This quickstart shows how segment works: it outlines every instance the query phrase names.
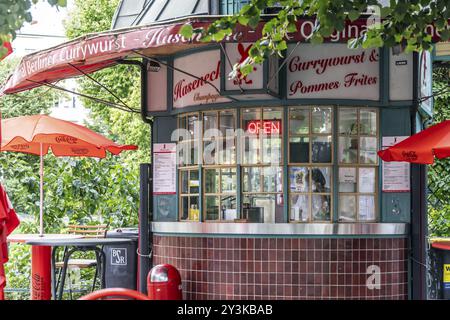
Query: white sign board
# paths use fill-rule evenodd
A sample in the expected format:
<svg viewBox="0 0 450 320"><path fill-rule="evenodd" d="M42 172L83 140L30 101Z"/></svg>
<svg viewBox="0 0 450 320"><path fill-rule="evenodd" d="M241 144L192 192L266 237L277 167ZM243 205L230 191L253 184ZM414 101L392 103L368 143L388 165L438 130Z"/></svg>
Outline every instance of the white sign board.
<svg viewBox="0 0 450 320"><path fill-rule="evenodd" d="M147 108L148 112L159 112L167 110L167 66L160 63L160 71L147 71L147 100L148 101Z"/></svg>
<svg viewBox="0 0 450 320"><path fill-rule="evenodd" d="M310 44L291 44L288 46L287 77L287 95L288 99L309 98L340 99L375 100L379 100L379 89L380 85L379 72L379 49L375 48L367 49L348 49L346 44L342 43L337 44L327 43L317 46Z"/></svg>
<svg viewBox="0 0 450 320"><path fill-rule="evenodd" d="M410 164L405 162L387 162L383 161L382 178L383 183L382 186L382 192L410 192ZM382 142L382 149L387 148L408 138L408 136L393 136L391 137L383 137Z"/></svg>
<svg viewBox="0 0 450 320"><path fill-rule="evenodd" d="M250 74L242 78L239 72L236 79L228 80L228 76L233 69L233 65L241 63L246 60L249 56L249 51L253 43L229 43L225 45L225 49L227 56L226 61L225 74L226 78L225 85L225 90L229 91L230 90L251 89L263 89L263 65L256 65L253 70Z"/></svg>
<svg viewBox="0 0 450 320"><path fill-rule="evenodd" d="M431 98L432 94L432 66L431 55L429 51L424 51L421 52L419 61L420 63L419 75L420 97L422 100L421 105L420 103L421 108L431 114L433 105L433 99Z"/></svg>
<svg viewBox="0 0 450 320"><path fill-rule="evenodd" d="M406 54L404 53L397 55L393 55L390 49L389 72L389 83L390 87L389 94L389 99L392 101L409 100L413 100L413 54L411 53Z"/></svg>
<svg viewBox="0 0 450 320"><path fill-rule="evenodd" d="M173 88L172 92L173 106L176 109L182 108L193 105L208 104L232 101L229 99L221 96L219 92L220 90L220 50L209 50L203 52L195 53L175 59L174 61Z"/></svg>
<svg viewBox="0 0 450 320"><path fill-rule="evenodd" d="M153 195L159 195L176 194L176 143L158 143L153 145Z"/></svg>

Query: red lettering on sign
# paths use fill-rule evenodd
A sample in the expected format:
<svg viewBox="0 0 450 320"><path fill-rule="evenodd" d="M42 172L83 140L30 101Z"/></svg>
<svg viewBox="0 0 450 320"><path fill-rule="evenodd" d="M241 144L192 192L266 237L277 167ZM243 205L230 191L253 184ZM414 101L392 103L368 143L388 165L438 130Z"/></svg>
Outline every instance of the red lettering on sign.
<svg viewBox="0 0 450 320"><path fill-rule="evenodd" d="M337 57L333 57L313 60L307 61L302 61L301 56L295 56L290 60L289 65L289 72L298 72L305 71L313 68L316 74L324 74L328 67L342 66L344 65L365 63L366 59L366 55L365 50L359 54L349 55ZM372 51L371 58L371 62L375 62L374 54L375 50Z"/></svg>
<svg viewBox="0 0 450 320"><path fill-rule="evenodd" d="M280 134L281 134L281 120L262 120L264 121L256 120L251 120L247 122L246 127L246 132L257 135L261 132L262 132L267 135Z"/></svg>
<svg viewBox="0 0 450 320"><path fill-rule="evenodd" d="M185 78L179 81L174 85L173 94L173 100L174 102L195 90L207 84L214 81L219 78L220 74L220 61L218 61L216 69L204 75L199 77L199 79L196 79L191 82L187 82Z"/></svg>

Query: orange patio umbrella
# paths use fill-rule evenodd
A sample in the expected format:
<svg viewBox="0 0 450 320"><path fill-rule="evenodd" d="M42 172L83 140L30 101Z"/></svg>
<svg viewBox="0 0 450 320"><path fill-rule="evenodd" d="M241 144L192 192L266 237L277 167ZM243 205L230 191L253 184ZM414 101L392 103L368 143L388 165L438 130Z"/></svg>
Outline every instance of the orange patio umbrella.
<svg viewBox="0 0 450 320"><path fill-rule="evenodd" d="M117 155L124 150L136 150L138 146L130 145L120 145L85 127L72 122L58 119L45 115L32 115L1 120L1 136L2 138L0 150L32 154L40 156L40 235L43 235L43 180L44 176L43 163L43 157L51 149L55 156L91 157L104 158L107 151L115 155Z"/></svg>
<svg viewBox="0 0 450 320"><path fill-rule="evenodd" d="M384 150L378 151L378 155L385 161L399 161L420 164L432 164L435 157L440 159L445 158L450 156L450 120L447 120L432 126Z"/></svg>

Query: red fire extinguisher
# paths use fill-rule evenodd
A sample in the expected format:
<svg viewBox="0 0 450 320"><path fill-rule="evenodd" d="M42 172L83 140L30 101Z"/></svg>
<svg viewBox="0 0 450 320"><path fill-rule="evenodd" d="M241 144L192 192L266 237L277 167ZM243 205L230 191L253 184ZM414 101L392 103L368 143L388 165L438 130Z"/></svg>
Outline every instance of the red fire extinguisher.
<svg viewBox="0 0 450 320"><path fill-rule="evenodd" d="M151 269L148 275L147 282L147 289L150 300L182 300L182 288L181 277L179 271L173 266L169 264L163 264L155 266Z"/></svg>

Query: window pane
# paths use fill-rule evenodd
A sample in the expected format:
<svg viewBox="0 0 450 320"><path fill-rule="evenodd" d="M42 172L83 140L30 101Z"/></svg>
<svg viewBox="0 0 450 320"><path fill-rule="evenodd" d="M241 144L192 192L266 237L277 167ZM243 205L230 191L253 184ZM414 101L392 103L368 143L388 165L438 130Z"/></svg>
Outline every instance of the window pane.
<svg viewBox="0 0 450 320"><path fill-rule="evenodd" d="M217 169L209 169L205 170L205 193L219 193L219 170Z"/></svg>
<svg viewBox="0 0 450 320"><path fill-rule="evenodd" d="M283 113L281 109L270 108L267 108L263 109L263 119L266 120L277 120L281 121L283 116ZM280 133L281 135L281 132Z"/></svg>
<svg viewBox="0 0 450 320"><path fill-rule="evenodd" d="M357 138L347 137L339 137L339 162L342 163L357 163L358 145L358 140Z"/></svg>
<svg viewBox="0 0 450 320"><path fill-rule="evenodd" d="M220 142L219 143L219 150L218 159L220 164L235 164L236 162L236 147L235 140L236 139L233 138L229 139L225 139Z"/></svg>
<svg viewBox="0 0 450 320"><path fill-rule="evenodd" d="M260 154L260 144L259 139L255 136L246 136L248 137L244 137L244 143L243 141L244 148L243 153L244 159L244 163L247 164L256 164L259 162Z"/></svg>
<svg viewBox="0 0 450 320"><path fill-rule="evenodd" d="M359 192L362 193L374 193L375 191L375 185L376 169L372 167L373 168L359 168Z"/></svg>
<svg viewBox="0 0 450 320"><path fill-rule="evenodd" d="M352 135L356 135L358 134L357 129L357 109L349 108L343 108L339 110L339 120L338 118L339 126L339 134Z"/></svg>
<svg viewBox="0 0 450 320"><path fill-rule="evenodd" d="M198 170L191 170L190 173L189 189L191 194L199 193L199 174Z"/></svg>
<svg viewBox="0 0 450 320"><path fill-rule="evenodd" d="M277 138L269 137L270 138L265 138L263 139L263 143L262 162L268 164L277 164L281 162L281 145L282 141L281 138Z"/></svg>
<svg viewBox="0 0 450 320"><path fill-rule="evenodd" d="M339 221L346 222L356 221L356 198L355 196L347 195L340 195L339 198Z"/></svg>
<svg viewBox="0 0 450 320"><path fill-rule="evenodd" d="M302 167L291 167L290 170L289 174L290 184L290 191L293 192L309 192L309 172L308 168Z"/></svg>
<svg viewBox="0 0 450 320"><path fill-rule="evenodd" d="M312 192L321 193L327 193L331 192L331 168L327 167L323 167L319 168L312 168L311 172L311 176Z"/></svg>
<svg viewBox="0 0 450 320"><path fill-rule="evenodd" d="M191 115L193 116L188 116L187 121L188 128L186 128L190 131L191 137L192 140L194 138L194 134L196 129L199 130L199 119L197 115ZM197 136L196 138L198 138Z"/></svg>
<svg viewBox="0 0 450 320"><path fill-rule="evenodd" d="M181 200L181 219L184 220L188 219L189 211L189 197L182 197Z"/></svg>
<svg viewBox="0 0 450 320"><path fill-rule="evenodd" d="M243 181L243 192L260 192L260 168L254 167L246 167L244 168L243 169L243 176L244 174Z"/></svg>
<svg viewBox="0 0 450 320"><path fill-rule="evenodd" d="M313 220L318 221L330 221L330 196L328 195L312 195L312 206Z"/></svg>
<svg viewBox="0 0 450 320"><path fill-rule="evenodd" d="M227 111L221 111L220 114L220 120L219 122L220 128L219 128L225 138L228 129L229 130L235 131L235 115L233 111L225 110Z"/></svg>
<svg viewBox="0 0 450 320"><path fill-rule="evenodd" d="M189 185L188 178L189 172L187 171L181 171L181 193L183 194L187 194L188 192L188 183Z"/></svg>
<svg viewBox="0 0 450 320"><path fill-rule="evenodd" d="M222 189L222 193L225 193L236 192L236 169L232 168L228 168L230 169L222 169L222 175L221 177L222 181L222 186L221 184Z"/></svg>
<svg viewBox="0 0 450 320"><path fill-rule="evenodd" d="M190 154L191 150L190 148L191 144L191 142L181 142L177 144L177 155L178 159L177 160L180 165L181 166L185 166L189 164L191 160Z"/></svg>
<svg viewBox="0 0 450 320"><path fill-rule="evenodd" d="M360 140L360 161L361 163L370 164L376 164L377 162L377 138L375 137L361 137Z"/></svg>
<svg viewBox="0 0 450 320"><path fill-rule="evenodd" d="M230 196L225 196L221 198L221 218L224 220L233 220L239 218L237 217L236 202L236 196L234 195L228 195Z"/></svg>
<svg viewBox="0 0 450 320"><path fill-rule="evenodd" d="M312 110L312 133L319 133L324 134L331 133L332 131L332 109L328 107L327 108L319 107L314 107Z"/></svg>
<svg viewBox="0 0 450 320"><path fill-rule="evenodd" d="M292 163L309 163L309 138L307 137L298 137L294 138L290 138L290 144L289 142L290 147L289 156L290 157L289 162Z"/></svg>
<svg viewBox="0 0 450 320"><path fill-rule="evenodd" d="M282 192L282 168L278 167L266 167L264 168L263 169L263 191L266 192Z"/></svg>
<svg viewBox="0 0 450 320"><path fill-rule="evenodd" d="M194 165L198 164L199 156L199 145L200 141L196 140L197 141L191 141L189 148L190 152L189 150L190 155L189 162L186 164L189 165Z"/></svg>
<svg viewBox="0 0 450 320"><path fill-rule="evenodd" d="M289 126L290 134L294 135L301 134L308 134L309 132L309 109L296 108L292 108L290 109L289 118Z"/></svg>
<svg viewBox="0 0 450 320"><path fill-rule="evenodd" d="M290 219L294 221L300 221L304 222L308 221L309 215L309 196L307 195L291 195L290 198Z"/></svg>
<svg viewBox="0 0 450 320"><path fill-rule="evenodd" d="M209 113L204 113L203 118L203 127L204 133L205 135L205 131L212 129L217 129L218 127L218 121L217 114L214 112L207 112Z"/></svg>
<svg viewBox="0 0 450 320"><path fill-rule="evenodd" d="M312 162L317 163L331 163L332 159L332 152L331 143L332 139L331 136L321 137L323 136L319 136L315 137L312 137Z"/></svg>
<svg viewBox="0 0 450 320"><path fill-rule="evenodd" d="M369 196L363 195L365 196L359 196L359 220L364 221L375 220L375 197L373 196Z"/></svg>
<svg viewBox="0 0 450 320"><path fill-rule="evenodd" d="M257 222L274 223L277 217L283 217L283 205L280 197L276 197L279 195L268 194L252 194L250 195L244 195L243 208L243 218L249 220L249 222Z"/></svg>
<svg viewBox="0 0 450 320"><path fill-rule="evenodd" d="M255 120L261 120L260 114L260 110L258 109L248 109L244 110L242 115L243 123L243 128L247 134L254 131L248 131L250 124L254 124L255 122Z"/></svg>
<svg viewBox="0 0 450 320"><path fill-rule="evenodd" d="M189 206L190 204L189 211L189 217L188 219L192 221L199 221L199 197L197 196L190 196L189 199Z"/></svg>
<svg viewBox="0 0 450 320"><path fill-rule="evenodd" d="M362 135L370 135L374 136L377 135L377 114L375 110L367 110L361 109L360 112L360 124L361 122L360 128L361 132L359 133Z"/></svg>
<svg viewBox="0 0 450 320"><path fill-rule="evenodd" d="M203 146L203 164L210 165L217 164L218 162L218 147L219 141L215 140L211 140L213 141L204 141Z"/></svg>
<svg viewBox="0 0 450 320"><path fill-rule="evenodd" d="M205 220L218 220L219 218L219 197L215 196L205 196L206 215Z"/></svg>
<svg viewBox="0 0 450 320"><path fill-rule="evenodd" d="M339 168L339 192L346 192L351 193L356 192L357 179L356 178L356 168L348 167L343 167Z"/></svg>

